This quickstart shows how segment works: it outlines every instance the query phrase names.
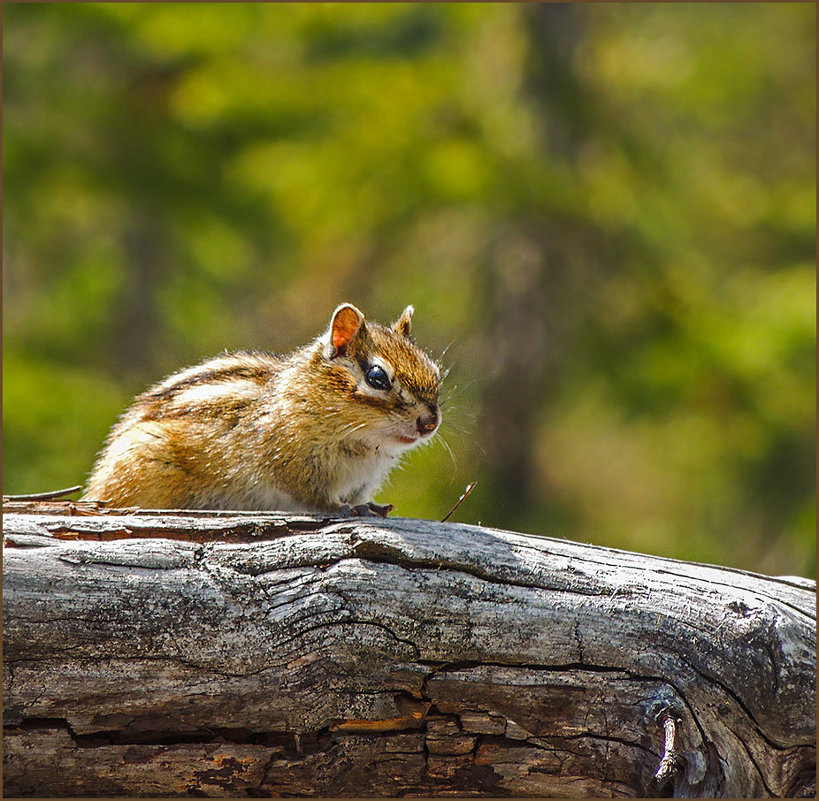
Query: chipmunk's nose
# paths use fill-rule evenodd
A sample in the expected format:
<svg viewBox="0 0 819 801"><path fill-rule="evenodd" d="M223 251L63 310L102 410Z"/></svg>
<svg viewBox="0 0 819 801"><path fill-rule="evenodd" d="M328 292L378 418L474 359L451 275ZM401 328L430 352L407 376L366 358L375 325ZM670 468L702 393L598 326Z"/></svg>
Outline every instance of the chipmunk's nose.
<svg viewBox="0 0 819 801"><path fill-rule="evenodd" d="M419 416L416 421L416 426L419 434L424 435L431 433L436 429L440 421L440 415L437 407L430 407L430 414L426 416Z"/></svg>

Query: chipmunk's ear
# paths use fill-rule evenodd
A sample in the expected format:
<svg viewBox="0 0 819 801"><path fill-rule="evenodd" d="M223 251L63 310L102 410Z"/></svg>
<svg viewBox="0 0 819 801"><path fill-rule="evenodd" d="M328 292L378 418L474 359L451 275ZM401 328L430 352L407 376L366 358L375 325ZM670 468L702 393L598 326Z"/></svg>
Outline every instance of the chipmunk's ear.
<svg viewBox="0 0 819 801"><path fill-rule="evenodd" d="M392 329L398 333L406 337L410 337L411 327L411 320L414 312L414 308L412 305L408 305L404 310L398 320L392 324Z"/></svg>
<svg viewBox="0 0 819 801"><path fill-rule="evenodd" d="M351 304L346 303L339 306L334 312L329 331L329 343L328 354L330 359L346 355L348 347L364 325L364 317L360 310Z"/></svg>

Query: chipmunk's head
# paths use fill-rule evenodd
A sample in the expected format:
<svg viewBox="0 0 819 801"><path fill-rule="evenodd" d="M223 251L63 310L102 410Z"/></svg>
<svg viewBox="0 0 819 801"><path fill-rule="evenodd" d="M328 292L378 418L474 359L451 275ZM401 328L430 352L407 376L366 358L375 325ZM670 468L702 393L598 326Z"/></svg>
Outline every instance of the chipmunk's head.
<svg viewBox="0 0 819 801"><path fill-rule="evenodd" d="M399 318L389 327L365 321L363 314L353 305L346 303L339 306L333 314L329 328L321 339L323 373L335 400L340 423L351 438L364 440L386 453L399 453L429 440L435 433L441 421L439 393L441 379L439 366L410 339L413 306L407 306Z"/></svg>

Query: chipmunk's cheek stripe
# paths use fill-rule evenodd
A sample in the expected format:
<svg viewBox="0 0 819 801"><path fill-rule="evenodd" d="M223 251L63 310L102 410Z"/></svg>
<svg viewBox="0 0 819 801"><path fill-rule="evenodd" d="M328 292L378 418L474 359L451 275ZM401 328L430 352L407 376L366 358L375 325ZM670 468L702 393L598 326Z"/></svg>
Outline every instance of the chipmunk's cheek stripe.
<svg viewBox="0 0 819 801"><path fill-rule="evenodd" d="M388 399L360 391L353 392L353 399L356 404L363 404L369 407L376 408L383 410L389 410L395 407Z"/></svg>
<svg viewBox="0 0 819 801"><path fill-rule="evenodd" d="M356 380L351 374L349 370L343 367L334 367L327 371L326 375L327 377L328 389L344 394L354 394L356 387Z"/></svg>

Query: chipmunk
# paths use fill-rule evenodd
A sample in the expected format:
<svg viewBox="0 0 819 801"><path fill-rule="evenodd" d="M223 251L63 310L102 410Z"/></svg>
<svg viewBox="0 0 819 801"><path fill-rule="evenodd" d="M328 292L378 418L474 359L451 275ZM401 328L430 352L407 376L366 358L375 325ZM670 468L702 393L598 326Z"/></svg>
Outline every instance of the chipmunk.
<svg viewBox="0 0 819 801"><path fill-rule="evenodd" d="M121 507L310 511L386 516L394 507L374 504L371 498L404 453L432 438L441 422L439 366L410 339L412 305L389 327L365 321L363 313L347 302L335 309L328 329L311 343L285 356L258 351L230 352L174 374L136 398L111 431L93 469L83 498Z"/></svg>

